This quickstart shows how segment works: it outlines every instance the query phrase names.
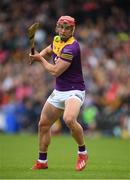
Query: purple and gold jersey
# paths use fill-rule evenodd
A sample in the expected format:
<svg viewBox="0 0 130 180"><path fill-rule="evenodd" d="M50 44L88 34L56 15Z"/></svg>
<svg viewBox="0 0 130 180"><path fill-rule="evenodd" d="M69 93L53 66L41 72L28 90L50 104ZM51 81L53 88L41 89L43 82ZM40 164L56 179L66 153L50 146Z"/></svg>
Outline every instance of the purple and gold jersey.
<svg viewBox="0 0 130 180"><path fill-rule="evenodd" d="M68 69L61 74L61 75L56 78L56 84L55 89L60 91L77 90L85 90L85 88L82 71L81 64L80 48L78 43L76 39L73 37L71 37L71 38L67 40L67 42L56 41L54 37L52 48L54 53L53 56L54 63L58 57L59 58L64 61L66 61L71 64Z"/></svg>

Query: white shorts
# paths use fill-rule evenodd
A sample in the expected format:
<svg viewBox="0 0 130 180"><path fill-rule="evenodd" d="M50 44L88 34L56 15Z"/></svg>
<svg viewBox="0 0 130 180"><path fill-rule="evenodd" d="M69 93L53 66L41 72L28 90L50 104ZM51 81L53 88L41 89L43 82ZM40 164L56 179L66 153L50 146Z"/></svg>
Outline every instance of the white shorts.
<svg viewBox="0 0 130 180"><path fill-rule="evenodd" d="M64 111L65 106L65 102L67 99L74 98L78 99L81 103L81 107L83 103L85 98L85 91L76 90L64 91L53 90L52 94L48 97L47 102L48 102L54 106L60 109L63 109Z"/></svg>

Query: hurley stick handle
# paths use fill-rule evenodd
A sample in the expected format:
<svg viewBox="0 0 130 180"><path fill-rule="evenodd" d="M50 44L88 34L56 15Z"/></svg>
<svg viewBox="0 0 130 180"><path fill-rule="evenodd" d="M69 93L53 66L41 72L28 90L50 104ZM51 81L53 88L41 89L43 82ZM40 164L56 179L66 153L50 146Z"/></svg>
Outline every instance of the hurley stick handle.
<svg viewBox="0 0 130 180"><path fill-rule="evenodd" d="M35 47L31 48L31 54L34 55L35 53L34 48Z"/></svg>
<svg viewBox="0 0 130 180"><path fill-rule="evenodd" d="M32 47L31 50L31 55L34 55L35 53L34 47ZM31 66L32 63L31 58L29 63Z"/></svg>

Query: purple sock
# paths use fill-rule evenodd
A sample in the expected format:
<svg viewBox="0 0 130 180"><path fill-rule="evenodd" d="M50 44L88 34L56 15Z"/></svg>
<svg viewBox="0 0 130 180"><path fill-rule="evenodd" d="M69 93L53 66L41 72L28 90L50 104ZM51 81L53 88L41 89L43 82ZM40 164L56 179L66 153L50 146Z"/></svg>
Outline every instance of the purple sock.
<svg viewBox="0 0 130 180"><path fill-rule="evenodd" d="M79 146L78 149L81 153L82 152L86 150L85 145L81 145L83 146Z"/></svg>
<svg viewBox="0 0 130 180"><path fill-rule="evenodd" d="M47 153L39 152L39 160L46 160L47 158Z"/></svg>

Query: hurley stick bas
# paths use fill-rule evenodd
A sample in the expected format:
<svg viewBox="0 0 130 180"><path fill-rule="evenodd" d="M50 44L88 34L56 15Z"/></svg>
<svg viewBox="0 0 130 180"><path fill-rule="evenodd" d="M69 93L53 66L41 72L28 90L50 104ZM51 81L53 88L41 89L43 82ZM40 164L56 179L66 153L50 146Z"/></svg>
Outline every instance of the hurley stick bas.
<svg viewBox="0 0 130 180"><path fill-rule="evenodd" d="M35 47L34 49L35 45L34 37L35 39L35 34L39 26L39 23L35 23L31 25L28 29L28 35L30 43L30 49L31 47L30 51L31 49L31 54L34 55L35 53ZM31 65L31 62L30 63Z"/></svg>

